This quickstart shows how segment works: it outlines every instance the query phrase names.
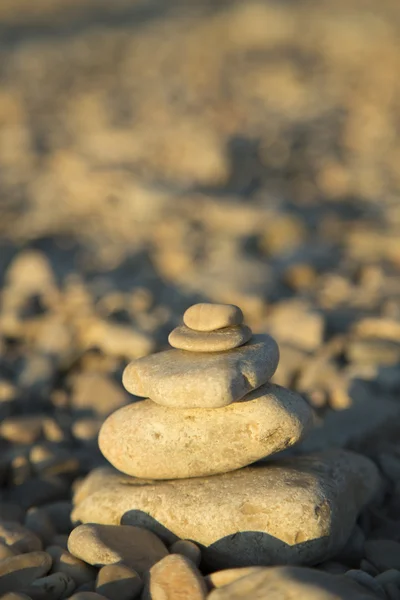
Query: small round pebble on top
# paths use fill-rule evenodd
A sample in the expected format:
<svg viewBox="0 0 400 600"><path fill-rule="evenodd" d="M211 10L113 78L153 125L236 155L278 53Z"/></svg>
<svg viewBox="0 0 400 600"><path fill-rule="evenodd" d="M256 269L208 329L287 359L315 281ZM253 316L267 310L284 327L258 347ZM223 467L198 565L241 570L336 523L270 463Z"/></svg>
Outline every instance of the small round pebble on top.
<svg viewBox="0 0 400 600"><path fill-rule="evenodd" d="M202 303L190 306L183 315L184 324L191 329L203 332L209 332L236 325L241 325L243 322L243 314L240 308L234 305L226 304Z"/></svg>

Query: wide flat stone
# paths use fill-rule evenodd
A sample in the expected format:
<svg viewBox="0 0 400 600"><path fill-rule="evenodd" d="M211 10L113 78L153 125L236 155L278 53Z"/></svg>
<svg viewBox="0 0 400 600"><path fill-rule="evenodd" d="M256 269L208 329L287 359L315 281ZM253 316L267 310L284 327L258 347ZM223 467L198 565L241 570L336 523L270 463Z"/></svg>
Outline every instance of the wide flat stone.
<svg viewBox="0 0 400 600"><path fill-rule="evenodd" d="M204 303L200 303L192 306L187 309L183 316L183 320L186 326L197 331L208 332L235 325L240 325L243 321L243 315L241 309L235 305L227 304Z"/></svg>
<svg viewBox="0 0 400 600"><path fill-rule="evenodd" d="M232 583L215 590L208 596L209 600L246 600L250 599L259 600L370 600L378 598L371 591L347 577L343 576L337 576L312 569L297 567L281 567L262 568L258 571L238 579Z"/></svg>
<svg viewBox="0 0 400 600"><path fill-rule="evenodd" d="M229 351L208 353L188 352L175 349L158 353L131 362L126 368L123 375L123 384L128 391L138 396L150 398L159 405L183 408L214 408L226 406L238 400L270 379L276 370L279 359L279 349L274 339L267 334L256 335L245 345Z"/></svg>
<svg viewBox="0 0 400 600"><path fill-rule="evenodd" d="M138 479L122 475L111 468L98 469L88 476L77 492L72 517L74 521L118 524L122 523L146 527L170 544L179 539L190 539L200 545L203 559L211 570L241 566L284 564L315 564L331 558L344 546L353 528L359 512L372 498L381 484L376 466L364 456L341 450L332 450L313 456L299 457L256 465L222 475L181 480L157 481Z"/></svg>
<svg viewBox="0 0 400 600"><path fill-rule="evenodd" d="M300 395L279 386L267 383L250 393L239 401L218 409L201 408L187 409L177 409L161 406L149 400L134 403L120 409L108 417L101 429L99 436L99 448L112 465L124 473L138 477L157 479L170 479L202 476L228 472L248 465L260 459L289 447L301 439L312 426L313 415L310 407Z"/></svg>
<svg viewBox="0 0 400 600"><path fill-rule="evenodd" d="M171 331L168 340L171 346L178 349L194 352L213 352L230 350L241 346L250 340L252 336L252 332L250 328L244 325L239 325L225 328L210 332L197 332L189 328L184 324Z"/></svg>

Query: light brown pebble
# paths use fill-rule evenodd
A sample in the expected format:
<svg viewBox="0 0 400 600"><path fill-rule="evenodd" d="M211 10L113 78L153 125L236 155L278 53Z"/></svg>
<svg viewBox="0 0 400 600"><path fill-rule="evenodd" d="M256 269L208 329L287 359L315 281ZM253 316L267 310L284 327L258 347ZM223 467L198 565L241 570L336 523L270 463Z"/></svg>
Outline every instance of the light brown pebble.
<svg viewBox="0 0 400 600"><path fill-rule="evenodd" d="M85 372L75 375L71 380L71 385L72 389L71 402L72 409L81 417L94 415L103 417L107 416L112 412L130 401L129 397L121 385L105 374L89 372Z"/></svg>
<svg viewBox="0 0 400 600"><path fill-rule="evenodd" d="M193 541L189 540L179 540L173 543L169 549L170 553L175 554L179 554L184 556L191 560L197 567L200 565L201 559L201 551L199 547Z"/></svg>
<svg viewBox="0 0 400 600"><path fill-rule="evenodd" d="M76 585L73 579L64 573L58 572L35 580L29 587L25 590L33 600L57 600L69 596L75 589Z"/></svg>
<svg viewBox="0 0 400 600"><path fill-rule="evenodd" d="M31 416L17 416L4 419L0 426L0 432L1 436L11 442L26 444L31 444L37 441L40 437L42 433L43 423L43 416L29 415Z"/></svg>
<svg viewBox="0 0 400 600"><path fill-rule="evenodd" d="M323 600L376 600L376 595L353 580L349 577L325 573L315 569L291 566L280 566L260 569L260 571L238 579L230 584L213 590L208 596L208 600Z"/></svg>
<svg viewBox="0 0 400 600"><path fill-rule="evenodd" d="M382 585L386 584L387 583L393 583L400 586L400 570L394 569L390 569L381 573L375 577L376 581L377 581Z"/></svg>
<svg viewBox="0 0 400 600"><path fill-rule="evenodd" d="M183 320L186 326L196 331L207 332L213 331L227 327L243 324L243 314L240 308L236 306L228 304L198 303L192 306L187 309L183 316Z"/></svg>
<svg viewBox="0 0 400 600"><path fill-rule="evenodd" d="M87 417L76 420L72 427L72 433L76 439L84 442L96 440L102 424L103 420L99 418L93 417Z"/></svg>
<svg viewBox="0 0 400 600"><path fill-rule="evenodd" d="M174 329L169 335L168 340L171 346L177 349L194 352L218 352L231 350L241 346L250 340L252 336L252 332L250 328L244 325L234 326L211 332L197 332L192 330L184 325Z"/></svg>
<svg viewBox="0 0 400 600"><path fill-rule="evenodd" d="M9 521L0 521L0 539L10 547L14 551L18 553L24 553L42 550L42 543L40 539L36 534L26 527L23 526L17 522Z"/></svg>
<svg viewBox="0 0 400 600"><path fill-rule="evenodd" d="M126 525L115 526L111 525L85 524L77 527L71 532L68 543L69 551L75 556L92 565L102 566L121 562L141 574L168 554L168 550L160 539L151 531L138 527Z"/></svg>
<svg viewBox="0 0 400 600"><path fill-rule="evenodd" d="M29 586L32 582L46 574L49 570L52 563L51 556L45 552L38 551L19 555L5 559L0 564L0 595L8 592L21 590Z"/></svg>
<svg viewBox="0 0 400 600"><path fill-rule="evenodd" d="M376 581L374 577L363 571L358 569L353 569L346 572L345 576L351 578L370 590L379 595L384 595L383 587Z"/></svg>
<svg viewBox="0 0 400 600"><path fill-rule="evenodd" d="M0 542L0 561L4 560L5 559L16 555L20 553L17 551L12 550L6 543L2 542Z"/></svg>
<svg viewBox="0 0 400 600"><path fill-rule="evenodd" d="M207 594L207 587L203 577L195 565L187 558L178 554L171 554L160 561L151 568L149 573L146 575L145 586L142 596L142 600L175 600L178 598L181 600L202 600L206 598Z"/></svg>
<svg viewBox="0 0 400 600"><path fill-rule="evenodd" d="M52 572L61 572L66 574L72 578L78 586L94 580L96 576L96 570L92 567L83 561L69 553L66 549L58 546L50 546L46 548L46 552L51 556L53 561Z"/></svg>
<svg viewBox="0 0 400 600"><path fill-rule="evenodd" d="M252 566L250 567L244 567L238 568L226 569L209 574L205 578L206 583L210 589L219 588L234 582L238 579L257 572L265 567Z"/></svg>
<svg viewBox="0 0 400 600"><path fill-rule="evenodd" d="M44 509L36 507L32 507L27 512L25 518L25 525L30 531L35 533L41 540L45 547L49 544L56 534L56 532L50 519Z"/></svg>
<svg viewBox="0 0 400 600"><path fill-rule="evenodd" d="M71 455L70 451L64 449L51 447L50 445L41 444L33 446L30 453L29 458L35 474L51 476L53 475L74 474L79 470L79 463L78 459Z"/></svg>
<svg viewBox="0 0 400 600"><path fill-rule="evenodd" d="M68 600L107 600L106 597L95 592L87 591L79 591L81 592L77 592L71 596L70 596Z"/></svg>
<svg viewBox="0 0 400 600"><path fill-rule="evenodd" d="M178 411L147 400L131 404L110 415L103 425L99 437L99 446L102 453L111 464L123 473L146 479L169 479L188 478L226 473L238 469L293 445L302 438L313 425L313 415L309 406L301 396L291 391L272 384L265 384L247 395L242 400L215 410L211 408L183 408ZM149 440L152 445L149 453Z"/></svg>
<svg viewBox="0 0 400 600"><path fill-rule="evenodd" d="M132 600L138 596L142 588L143 583L138 573L124 565L106 565L100 569L97 577L95 591L111 600Z"/></svg>
<svg viewBox="0 0 400 600"><path fill-rule="evenodd" d="M364 549L367 560L369 561L381 571L384 571L390 569L400 569L400 543L392 540L367 540Z"/></svg>
<svg viewBox="0 0 400 600"><path fill-rule="evenodd" d="M130 393L146 398L151 398L156 404L177 408L217 408L226 406L238 400L270 379L275 372L279 359L279 349L274 339L267 335L253 335L248 344L225 352L207 352L197 353L174 349L167 350L132 362L125 369L123 375L123 385ZM127 408L123 407L117 413Z"/></svg>

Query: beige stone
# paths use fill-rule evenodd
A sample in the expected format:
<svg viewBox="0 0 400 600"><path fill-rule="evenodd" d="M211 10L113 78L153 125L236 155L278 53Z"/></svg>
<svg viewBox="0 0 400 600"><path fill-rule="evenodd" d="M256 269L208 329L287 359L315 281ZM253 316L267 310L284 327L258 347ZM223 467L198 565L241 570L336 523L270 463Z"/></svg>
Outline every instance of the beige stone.
<svg viewBox="0 0 400 600"><path fill-rule="evenodd" d="M264 569L239 579L228 585L212 591L208 596L209 600L270 600L371 600L376 599L376 595L364 588L357 583L344 576L336 576L313 569L294 567L274 567Z"/></svg>
<svg viewBox="0 0 400 600"><path fill-rule="evenodd" d="M23 526L16 522L8 521L0 521L0 539L4 542L14 551L18 553L34 552L35 551L42 550L42 543L40 538L26 527Z"/></svg>
<svg viewBox="0 0 400 600"><path fill-rule="evenodd" d="M79 526L71 532L68 543L69 551L75 556L92 565L102 566L121 562L141 574L168 554L168 550L160 539L152 532L140 527L130 526L119 526L95 524L91 523Z"/></svg>
<svg viewBox="0 0 400 600"><path fill-rule="evenodd" d="M146 583L141 600L183 600L205 600L207 593L207 589L205 581L197 567L187 558L178 554L171 554L160 561L151 568L149 573L146 579Z"/></svg>
<svg viewBox="0 0 400 600"><path fill-rule="evenodd" d="M45 552L38 551L19 555L5 559L0 564L0 595L10 592L22 590L31 584L32 582L46 574L49 570L52 562L50 555Z"/></svg>
<svg viewBox="0 0 400 600"><path fill-rule="evenodd" d="M201 550L193 541L189 540L179 540L174 542L169 549L170 553L175 554L180 554L187 557L189 559L197 566L199 566L201 561Z"/></svg>
<svg viewBox="0 0 400 600"><path fill-rule="evenodd" d="M236 306L228 304L199 303L192 306L187 309L183 316L184 324L191 329L202 332L209 332L243 323L243 315L241 309Z"/></svg>
<svg viewBox="0 0 400 600"><path fill-rule="evenodd" d="M99 571L96 582L96 592L105 596L110 600L132 600L137 597L141 590L143 583L138 573L124 565L116 564L103 566Z"/></svg>
<svg viewBox="0 0 400 600"><path fill-rule="evenodd" d="M175 409L158 405L150 400L135 403L124 407L109 417L103 425L99 437L99 447L106 458L120 471L137 477L157 479L169 479L202 476L228 472L245 466L294 444L305 434L312 424L312 412L305 400L295 393L272 384L266 384L252 392L240 401L218 409Z"/></svg>
<svg viewBox="0 0 400 600"><path fill-rule="evenodd" d="M174 329L170 334L168 340L171 346L178 349L194 352L214 352L227 351L241 346L250 340L252 336L252 332L250 328L244 325L234 326L210 332L197 332L183 325Z"/></svg>
<svg viewBox="0 0 400 600"><path fill-rule="evenodd" d="M207 584L210 589L219 588L230 584L239 579L260 571L264 569L264 567L256 566L251 566L247 567L242 567L220 570L222 571L217 571L206 576L205 579Z"/></svg>
<svg viewBox="0 0 400 600"><path fill-rule="evenodd" d="M46 548L46 552L52 557L52 572L59 572L64 573L73 579L78 587L95 579L96 575L95 569L78 558L74 556L64 548L56 545L51 545Z"/></svg>
<svg viewBox="0 0 400 600"><path fill-rule="evenodd" d="M120 384L115 381L105 374L92 372L82 372L71 377L71 385L72 391L71 404L74 411L83 416L91 416L95 415L106 416L115 410L128 403L130 399Z"/></svg>
<svg viewBox="0 0 400 600"><path fill-rule="evenodd" d="M175 349L162 352L134 361L127 366L123 374L123 384L128 391L138 396L151 398L155 402L161 405L184 408L215 408L225 406L241 398L270 379L276 370L279 359L279 349L274 339L267 335L255 335L247 345L226 352L204 353L187 352Z"/></svg>
<svg viewBox="0 0 400 600"><path fill-rule="evenodd" d="M99 469L90 475L80 491L79 503L72 514L73 521L108 523L117 524L121 522L145 527L153 531L168 543L173 543L178 538L192 540L200 546L204 562L214 570L239 566L251 566L273 564L313 564L327 560L338 552L345 544L353 528L359 512L371 499L381 484L377 468L369 459L351 452L332 450L318 455L273 461L217 476L182 480L156 481L131 478L108 468Z"/></svg>

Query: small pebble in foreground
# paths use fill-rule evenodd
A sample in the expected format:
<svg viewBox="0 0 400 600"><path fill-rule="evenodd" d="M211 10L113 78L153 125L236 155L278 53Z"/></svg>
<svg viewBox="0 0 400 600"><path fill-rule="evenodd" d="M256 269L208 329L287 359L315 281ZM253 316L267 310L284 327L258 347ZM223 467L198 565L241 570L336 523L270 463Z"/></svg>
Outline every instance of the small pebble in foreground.
<svg viewBox="0 0 400 600"><path fill-rule="evenodd" d="M121 562L141 574L146 571L155 563L168 554L168 550L160 539L150 531L141 527L104 525L96 524L79 525L70 534L68 542L68 549L73 555L92 565L100 566L114 564Z"/></svg>
<svg viewBox="0 0 400 600"><path fill-rule="evenodd" d="M178 554L171 554L152 567L146 577L146 582L141 600L205 600L207 593L207 587L202 575L195 565L187 558Z"/></svg>

